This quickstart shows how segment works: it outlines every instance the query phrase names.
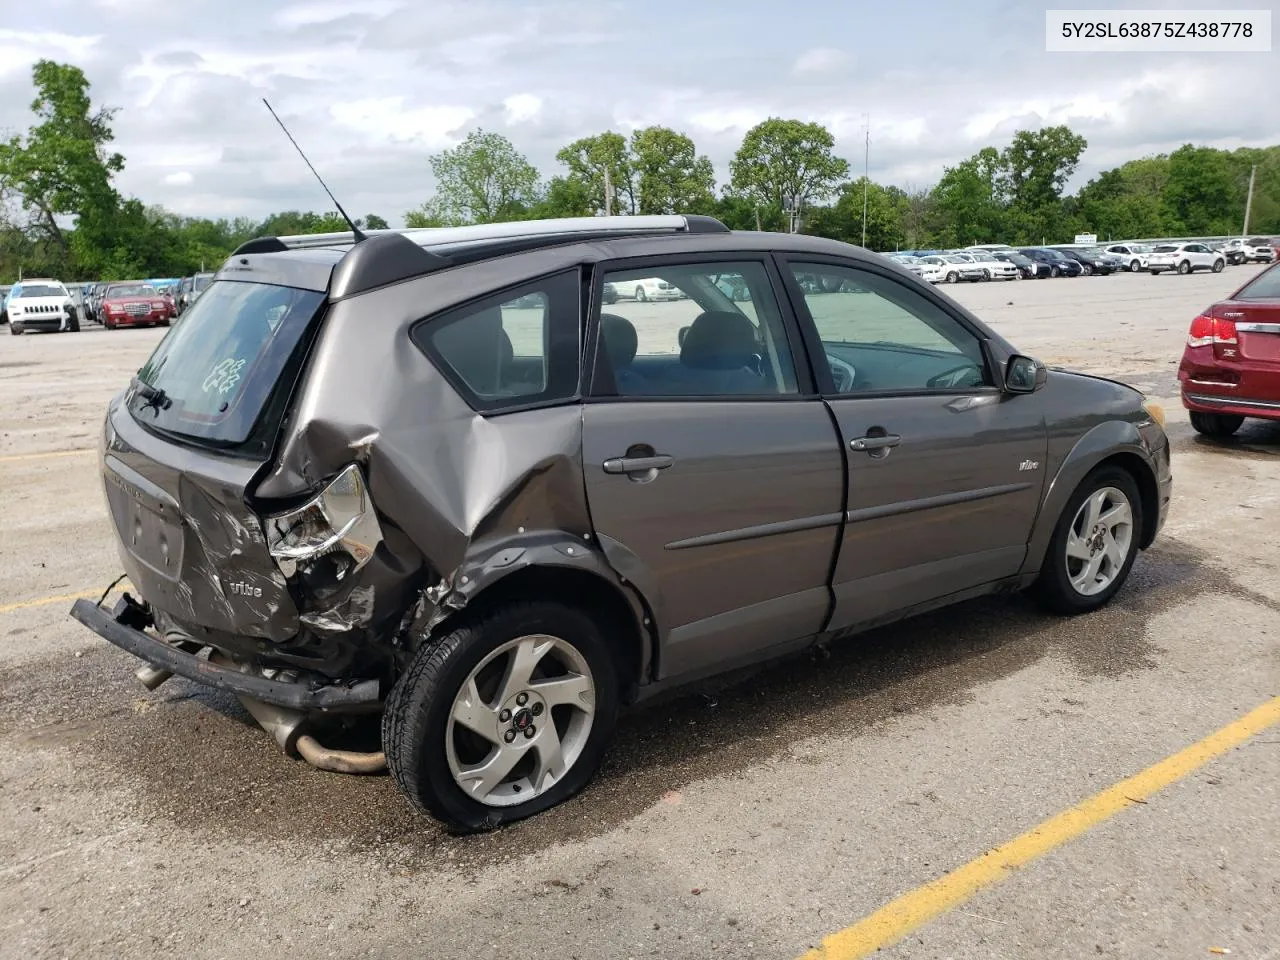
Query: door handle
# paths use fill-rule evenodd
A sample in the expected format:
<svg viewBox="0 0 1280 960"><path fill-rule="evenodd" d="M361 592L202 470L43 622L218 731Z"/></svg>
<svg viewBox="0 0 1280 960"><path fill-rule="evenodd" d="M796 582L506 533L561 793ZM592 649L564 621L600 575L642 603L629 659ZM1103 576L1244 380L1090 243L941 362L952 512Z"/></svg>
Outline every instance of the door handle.
<svg viewBox="0 0 1280 960"><path fill-rule="evenodd" d="M876 436L867 436L851 439L850 446L852 450L867 452L895 447L902 441L900 435L885 434Z"/></svg>
<svg viewBox="0 0 1280 960"><path fill-rule="evenodd" d="M624 457L607 459L602 465L604 472L608 474L628 474L667 469L675 463L674 458L668 455L655 455L646 457Z"/></svg>

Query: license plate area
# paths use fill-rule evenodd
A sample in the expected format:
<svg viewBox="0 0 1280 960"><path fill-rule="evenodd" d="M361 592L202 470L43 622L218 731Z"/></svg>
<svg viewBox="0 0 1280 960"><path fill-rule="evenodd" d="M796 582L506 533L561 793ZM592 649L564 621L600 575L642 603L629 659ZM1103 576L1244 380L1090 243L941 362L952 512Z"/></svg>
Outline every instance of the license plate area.
<svg viewBox="0 0 1280 960"><path fill-rule="evenodd" d="M1246 359L1256 361L1280 363L1280 323L1237 323L1240 355Z"/></svg>
<svg viewBox="0 0 1280 960"><path fill-rule="evenodd" d="M176 581L181 576L184 548L183 526L177 503L160 488L114 458L108 456L104 468L108 500L121 543L137 560L164 578Z"/></svg>

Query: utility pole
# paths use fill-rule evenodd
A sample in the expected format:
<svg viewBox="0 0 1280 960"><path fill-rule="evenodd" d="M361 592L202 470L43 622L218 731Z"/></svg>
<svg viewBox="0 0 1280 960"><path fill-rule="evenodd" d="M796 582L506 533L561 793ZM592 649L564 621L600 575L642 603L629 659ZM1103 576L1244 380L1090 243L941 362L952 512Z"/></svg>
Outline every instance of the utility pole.
<svg viewBox="0 0 1280 960"><path fill-rule="evenodd" d="M606 165L604 169L604 186L605 216L613 216L614 191L612 181L610 168Z"/></svg>
<svg viewBox="0 0 1280 960"><path fill-rule="evenodd" d="M862 246L866 248L866 237L868 202L869 172L869 147L870 143L869 132L869 114L864 115L865 123L864 127L865 137L864 162L864 199L862 221Z"/></svg>
<svg viewBox="0 0 1280 960"><path fill-rule="evenodd" d="M1252 166L1248 189L1242 234L1242 237L1247 237L1248 233L1248 228L1251 210L1251 205L1255 182L1257 165Z"/></svg>

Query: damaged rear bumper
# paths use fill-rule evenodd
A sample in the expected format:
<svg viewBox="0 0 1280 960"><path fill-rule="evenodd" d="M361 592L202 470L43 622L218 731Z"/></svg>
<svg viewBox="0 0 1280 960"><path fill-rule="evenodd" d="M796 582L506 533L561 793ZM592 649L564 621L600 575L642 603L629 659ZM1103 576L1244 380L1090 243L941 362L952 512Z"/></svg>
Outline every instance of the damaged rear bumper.
<svg viewBox="0 0 1280 960"><path fill-rule="evenodd" d="M89 600L81 599L73 605L71 616L107 641L156 667L198 683L270 704L302 712L347 712L370 708L380 702L380 682L375 679L321 685L273 680L263 676L240 672L232 667L219 665L121 622L121 616L128 608L131 601L122 599L111 612Z"/></svg>

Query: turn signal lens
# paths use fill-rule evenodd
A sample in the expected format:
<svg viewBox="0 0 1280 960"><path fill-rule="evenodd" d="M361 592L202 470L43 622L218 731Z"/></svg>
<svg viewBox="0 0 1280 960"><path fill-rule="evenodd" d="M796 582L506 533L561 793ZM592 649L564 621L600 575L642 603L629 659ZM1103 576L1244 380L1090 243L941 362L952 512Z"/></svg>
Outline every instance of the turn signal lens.
<svg viewBox="0 0 1280 960"><path fill-rule="evenodd" d="M1163 429L1166 425L1166 415L1163 406L1152 401L1145 401L1142 406L1152 420L1156 423Z"/></svg>

